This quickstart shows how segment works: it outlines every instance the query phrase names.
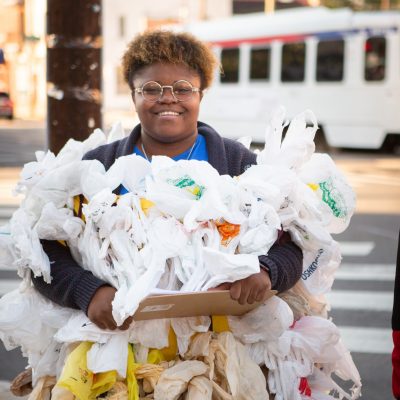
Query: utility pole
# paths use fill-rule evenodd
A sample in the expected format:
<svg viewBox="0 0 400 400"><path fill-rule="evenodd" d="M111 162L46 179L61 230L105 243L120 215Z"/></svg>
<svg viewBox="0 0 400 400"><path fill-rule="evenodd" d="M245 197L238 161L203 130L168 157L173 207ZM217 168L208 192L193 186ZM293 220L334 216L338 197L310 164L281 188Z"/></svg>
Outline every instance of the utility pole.
<svg viewBox="0 0 400 400"><path fill-rule="evenodd" d="M267 15L268 14L274 13L275 9L275 0L264 0L264 11Z"/></svg>
<svg viewBox="0 0 400 400"><path fill-rule="evenodd" d="M101 65L102 32L101 27L101 0L47 0L47 65L48 109L47 120L48 148L57 154L69 138L84 140L96 128L102 126L101 111Z"/></svg>

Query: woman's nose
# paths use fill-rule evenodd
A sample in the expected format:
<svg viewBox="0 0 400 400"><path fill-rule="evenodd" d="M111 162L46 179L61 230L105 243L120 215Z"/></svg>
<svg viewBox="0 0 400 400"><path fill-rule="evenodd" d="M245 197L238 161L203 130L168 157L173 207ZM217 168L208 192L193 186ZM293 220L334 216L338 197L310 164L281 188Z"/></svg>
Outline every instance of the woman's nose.
<svg viewBox="0 0 400 400"><path fill-rule="evenodd" d="M164 86L163 89L162 93L158 101L162 103L170 103L177 102L177 100L174 95L173 92L172 87L166 86Z"/></svg>

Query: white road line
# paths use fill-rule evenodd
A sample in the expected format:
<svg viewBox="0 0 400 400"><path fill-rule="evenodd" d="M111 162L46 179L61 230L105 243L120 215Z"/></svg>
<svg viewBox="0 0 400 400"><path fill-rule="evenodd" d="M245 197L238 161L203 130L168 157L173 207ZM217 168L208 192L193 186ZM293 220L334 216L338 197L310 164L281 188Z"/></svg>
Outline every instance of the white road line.
<svg viewBox="0 0 400 400"><path fill-rule="evenodd" d="M395 278L395 264L360 264L362 265L354 264L342 263L337 271L335 275L335 280L345 280L368 281L388 281L392 282Z"/></svg>
<svg viewBox="0 0 400 400"><path fill-rule="evenodd" d="M332 309L360 310L383 311L391 312L393 307L393 292L355 291L334 290L326 296L331 305Z"/></svg>
<svg viewBox="0 0 400 400"><path fill-rule="evenodd" d="M352 352L370 353L379 354L389 354L392 352L393 346L392 338L390 329L363 327L350 327L346 326L342 327L338 326L341 333L342 339L348 350Z"/></svg>
<svg viewBox="0 0 400 400"><path fill-rule="evenodd" d="M341 241L339 243L341 250L342 256L365 256L369 255L375 246L375 242L365 241L366 242L358 241L351 242L349 241L345 242Z"/></svg>
<svg viewBox="0 0 400 400"><path fill-rule="evenodd" d="M18 209L14 207L0 207L0 218L4 219L7 218L11 218L12 214Z"/></svg>
<svg viewBox="0 0 400 400"><path fill-rule="evenodd" d="M21 282L21 280L15 279L13 280L1 280L0 283L0 296L2 296L7 293L18 288Z"/></svg>

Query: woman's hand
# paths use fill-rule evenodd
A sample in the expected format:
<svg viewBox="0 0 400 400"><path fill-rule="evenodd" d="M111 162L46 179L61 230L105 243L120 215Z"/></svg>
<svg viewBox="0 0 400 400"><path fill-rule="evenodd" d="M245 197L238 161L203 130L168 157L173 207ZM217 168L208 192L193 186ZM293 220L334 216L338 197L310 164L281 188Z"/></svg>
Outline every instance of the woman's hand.
<svg viewBox="0 0 400 400"><path fill-rule="evenodd" d="M127 318L122 325L118 327L112 315L112 302L116 293L116 289L110 286L101 286L95 293L89 305L88 310L88 318L99 327L102 329L114 330L118 328L122 330L126 330L129 326L132 321L132 317Z"/></svg>
<svg viewBox="0 0 400 400"><path fill-rule="evenodd" d="M270 278L268 274L265 270L261 269L262 270L258 273L251 275L244 279L236 281L232 283L223 283L213 289L216 290L230 290L230 294L232 299L236 300L242 305L246 303L252 304L256 301L262 301L265 297L267 291L271 289L271 283Z"/></svg>

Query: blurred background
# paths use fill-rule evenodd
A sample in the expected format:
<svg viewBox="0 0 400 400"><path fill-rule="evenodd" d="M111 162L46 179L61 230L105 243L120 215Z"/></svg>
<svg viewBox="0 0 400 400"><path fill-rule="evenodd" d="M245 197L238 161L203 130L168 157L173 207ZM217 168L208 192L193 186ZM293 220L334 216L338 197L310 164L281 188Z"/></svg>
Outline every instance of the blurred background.
<svg viewBox="0 0 400 400"><path fill-rule="evenodd" d="M162 27L189 31L209 43L220 61L221 68L216 73L214 83L203 100L200 119L212 125L222 134L233 138L252 136L256 146L262 145L267 122L277 106L284 105L289 119L308 108L316 114L320 128L316 137L318 150L328 152L346 175L357 194L357 209L349 228L335 238L341 244L343 261L330 296L333 322L338 325L360 371L364 386L363 393L366 400L391 399L391 316L396 253L400 219L400 0L283 0L277 1L237 0L164 0L159 2L140 0L0 0L0 225L8 221L21 199L11 195L24 162L35 160L35 150L58 150L70 136L80 140L98 126L107 132L115 121L120 121L128 133L137 122L128 87L122 79L120 60L128 42L140 31ZM18 350L7 352L0 344L0 400L12 399L7 390L8 381L26 366ZM19 278L11 265L8 270L0 270L0 296L17 287Z"/></svg>

